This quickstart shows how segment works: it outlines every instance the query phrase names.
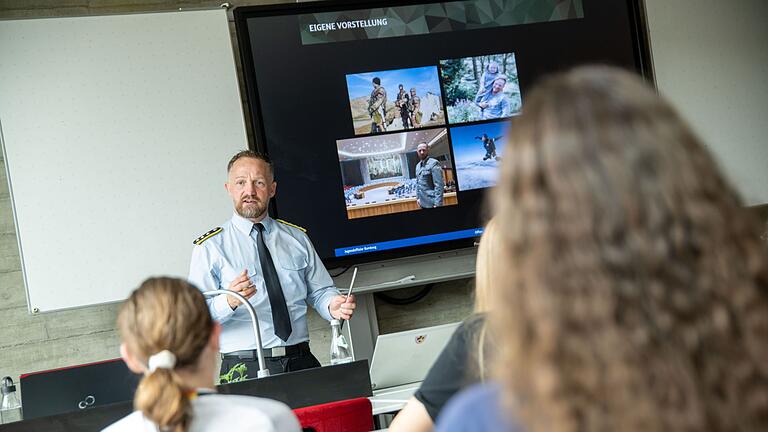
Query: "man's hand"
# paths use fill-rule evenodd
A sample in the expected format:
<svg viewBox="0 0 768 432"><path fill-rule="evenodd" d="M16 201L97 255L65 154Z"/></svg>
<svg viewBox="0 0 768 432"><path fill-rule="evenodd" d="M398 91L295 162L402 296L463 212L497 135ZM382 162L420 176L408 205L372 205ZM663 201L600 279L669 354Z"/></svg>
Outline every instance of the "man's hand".
<svg viewBox="0 0 768 432"><path fill-rule="evenodd" d="M252 283L247 274L247 269L246 269L230 283L228 289L241 295L248 299L255 294L256 288ZM227 296L227 300L230 307L234 310L241 304L241 301L232 296Z"/></svg>
<svg viewBox="0 0 768 432"><path fill-rule="evenodd" d="M355 302L354 295L347 296L339 295L332 298L332 299L329 305L329 311L332 317L336 319L350 320L356 306Z"/></svg>

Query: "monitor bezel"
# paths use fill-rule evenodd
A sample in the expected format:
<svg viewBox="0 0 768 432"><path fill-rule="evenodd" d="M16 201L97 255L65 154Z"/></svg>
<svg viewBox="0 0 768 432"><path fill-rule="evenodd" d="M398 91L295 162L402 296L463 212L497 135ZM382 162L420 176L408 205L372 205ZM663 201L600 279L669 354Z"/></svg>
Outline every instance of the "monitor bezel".
<svg viewBox="0 0 768 432"><path fill-rule="evenodd" d="M261 103L255 71L253 60L247 21L251 18L330 12L344 10L364 9L438 3L446 3L459 0L397 0L393 1L371 0L358 1L352 0L328 0L307 2L235 7L233 11L240 60L246 93L245 102L247 109L244 113L246 124L250 125L253 142L249 142L250 149L268 154L266 143L266 134L261 113ZM469 248L476 246L478 237L467 238L405 247L376 252L322 258L324 265L328 268L348 267L352 265ZM651 85L655 85L644 0L625 0L629 12L633 49L633 56L637 72L647 80ZM280 217L277 210L278 195L270 201L269 212L273 217ZM487 220L488 207L484 203L479 210L479 220Z"/></svg>

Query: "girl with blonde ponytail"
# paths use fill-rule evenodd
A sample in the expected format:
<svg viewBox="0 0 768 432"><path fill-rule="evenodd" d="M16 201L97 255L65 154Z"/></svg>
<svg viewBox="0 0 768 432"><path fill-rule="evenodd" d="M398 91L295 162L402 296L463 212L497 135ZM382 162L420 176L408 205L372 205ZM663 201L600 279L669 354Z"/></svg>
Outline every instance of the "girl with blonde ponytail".
<svg viewBox="0 0 768 432"><path fill-rule="evenodd" d="M255 397L215 394L214 383L219 345L220 325L211 319L205 300L200 291L184 280L172 278L150 278L134 291L120 309L117 324L123 341L120 348L121 355L131 371L145 375L136 391L134 402L136 411L105 429L106 432L133 431L193 432L218 430L237 431L300 431L299 423L290 409L280 402Z"/></svg>

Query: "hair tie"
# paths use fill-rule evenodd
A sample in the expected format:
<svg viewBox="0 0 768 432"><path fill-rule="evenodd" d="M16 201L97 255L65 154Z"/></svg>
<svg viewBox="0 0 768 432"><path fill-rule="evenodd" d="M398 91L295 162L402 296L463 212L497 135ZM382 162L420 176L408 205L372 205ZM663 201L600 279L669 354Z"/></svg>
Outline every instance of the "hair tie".
<svg viewBox="0 0 768 432"><path fill-rule="evenodd" d="M167 350L164 350L149 357L148 362L148 369L149 373L153 372L157 369L173 369L176 363L176 356L171 352Z"/></svg>

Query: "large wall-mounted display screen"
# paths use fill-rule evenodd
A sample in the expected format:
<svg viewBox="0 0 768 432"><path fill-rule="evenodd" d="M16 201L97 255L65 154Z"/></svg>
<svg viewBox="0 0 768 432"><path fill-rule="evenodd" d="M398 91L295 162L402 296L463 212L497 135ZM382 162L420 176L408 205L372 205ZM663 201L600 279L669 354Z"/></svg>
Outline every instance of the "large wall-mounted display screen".
<svg viewBox="0 0 768 432"><path fill-rule="evenodd" d="M438 2L319 2L234 9L257 147L273 158L278 186L273 209L276 216L306 228L326 266L348 261L364 261L469 246L482 231L484 197L496 181L511 117L524 113L526 93L540 76L580 64L603 63L641 71L644 58L636 0L482 0Z"/></svg>

